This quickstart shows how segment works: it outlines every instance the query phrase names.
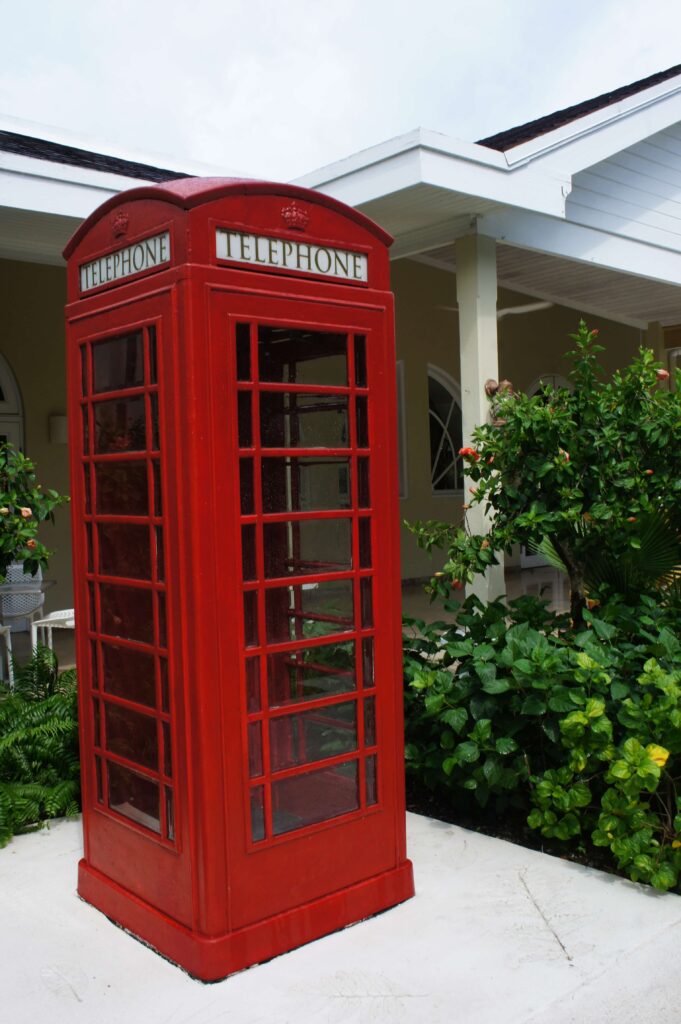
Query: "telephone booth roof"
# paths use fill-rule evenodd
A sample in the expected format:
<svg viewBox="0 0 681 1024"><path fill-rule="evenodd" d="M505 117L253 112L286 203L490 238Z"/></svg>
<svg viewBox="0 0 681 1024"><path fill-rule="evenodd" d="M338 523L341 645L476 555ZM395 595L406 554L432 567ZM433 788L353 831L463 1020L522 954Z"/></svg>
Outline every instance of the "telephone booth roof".
<svg viewBox="0 0 681 1024"><path fill-rule="evenodd" d="M364 214L325 194L294 185L249 179L210 177L185 177L162 183L134 188L114 196L99 207L83 222L68 242L64 250L64 257L68 260L80 243L103 217L120 205L143 200L168 203L188 211L198 206L231 196L265 196L274 195L303 200L328 209L352 221L372 234L384 245L390 246L394 240L392 236Z"/></svg>

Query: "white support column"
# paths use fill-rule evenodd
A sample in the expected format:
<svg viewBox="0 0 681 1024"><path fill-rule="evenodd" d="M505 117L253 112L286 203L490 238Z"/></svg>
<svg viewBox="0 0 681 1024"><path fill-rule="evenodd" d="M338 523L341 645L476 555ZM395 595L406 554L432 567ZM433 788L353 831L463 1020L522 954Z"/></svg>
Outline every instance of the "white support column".
<svg viewBox="0 0 681 1024"><path fill-rule="evenodd" d="M460 345L460 364L464 445L470 445L474 428L487 421L490 406L483 387L488 378L498 380L496 244L494 239L483 235L471 234L456 241L456 271ZM505 592L503 556L499 556L501 565L491 567L484 577L480 577L466 590L470 593L475 593L484 601L491 600ZM476 506L467 513L472 533L485 533L490 524L480 506ZM465 477L466 503L469 494L470 481Z"/></svg>
<svg viewBox="0 0 681 1024"><path fill-rule="evenodd" d="M664 329L661 323L657 321L648 323L646 334L646 345L653 350L656 359L662 363L664 369L667 369L667 357L664 333Z"/></svg>

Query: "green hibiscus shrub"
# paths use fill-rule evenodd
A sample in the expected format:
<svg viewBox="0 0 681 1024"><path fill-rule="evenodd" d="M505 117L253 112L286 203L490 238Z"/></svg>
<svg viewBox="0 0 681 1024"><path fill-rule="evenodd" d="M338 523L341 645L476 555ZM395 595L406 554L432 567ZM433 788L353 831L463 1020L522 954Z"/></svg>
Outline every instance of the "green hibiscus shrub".
<svg viewBox="0 0 681 1024"><path fill-rule="evenodd" d="M584 612L585 623L575 630L568 617L552 614L544 602L530 597L484 605L475 597L468 597L451 623L408 620L405 639L407 774L459 806L467 793L479 808L492 809L497 816L515 811L547 839L562 841L582 851L607 848L614 868L663 890L678 887L681 864L681 805L676 791L681 781L681 646L673 629L675 614L653 598L644 596L636 608L613 599L606 607Z"/></svg>
<svg viewBox="0 0 681 1024"><path fill-rule="evenodd" d="M35 575L39 568L46 568L51 552L38 537L40 523L47 521L54 522L54 509L70 500L51 489L44 489L36 481L34 463L10 443L0 444L0 583L6 578L8 566L13 562L22 562L25 572Z"/></svg>

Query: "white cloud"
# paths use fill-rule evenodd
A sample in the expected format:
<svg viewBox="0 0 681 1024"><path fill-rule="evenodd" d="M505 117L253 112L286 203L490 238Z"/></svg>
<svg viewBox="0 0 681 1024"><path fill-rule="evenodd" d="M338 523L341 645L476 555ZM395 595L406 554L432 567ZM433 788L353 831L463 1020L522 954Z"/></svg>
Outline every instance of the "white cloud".
<svg viewBox="0 0 681 1024"><path fill-rule="evenodd" d="M337 0L333 5L303 0L192 0L118 0L114 6L76 0L20 6L13 0L0 0L4 52L0 76L0 111L88 134L101 149L113 144L185 158L195 158L254 175L288 178L420 125L472 140L645 76L677 62L681 9L673 0L598 0L524 0L512 4L505 0Z"/></svg>

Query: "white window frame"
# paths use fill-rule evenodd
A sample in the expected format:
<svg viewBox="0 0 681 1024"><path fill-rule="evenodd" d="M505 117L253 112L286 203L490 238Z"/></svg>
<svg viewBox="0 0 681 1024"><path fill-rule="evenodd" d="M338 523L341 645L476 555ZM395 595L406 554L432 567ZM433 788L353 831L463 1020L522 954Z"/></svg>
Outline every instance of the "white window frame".
<svg viewBox="0 0 681 1024"><path fill-rule="evenodd" d="M0 354L0 385L3 397L0 401L0 435L6 435L9 441L23 451L25 442L24 433L24 415L21 395L15 375L8 362L4 356Z"/></svg>
<svg viewBox="0 0 681 1024"><path fill-rule="evenodd" d="M447 434L454 406L458 407L459 413L462 416L461 390L458 382L440 367L428 362L427 367L428 376L438 382L450 395L452 400L446 424L442 425ZM431 463L431 492L434 497L443 497L460 496L465 488L461 480L461 486L455 489L435 489L433 478L434 467ZM430 442L430 427L431 413L429 400L428 405L428 437ZM454 452L455 458L458 453Z"/></svg>

